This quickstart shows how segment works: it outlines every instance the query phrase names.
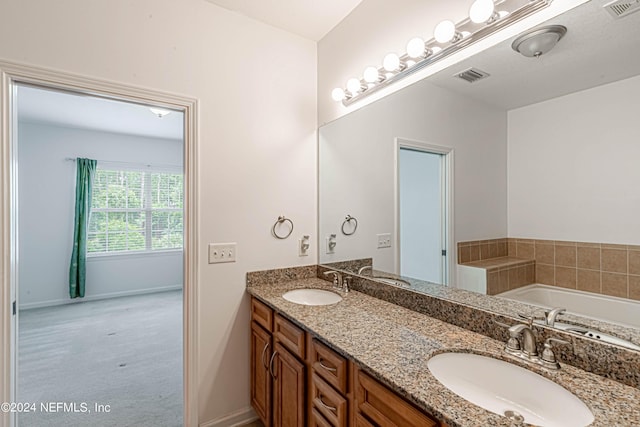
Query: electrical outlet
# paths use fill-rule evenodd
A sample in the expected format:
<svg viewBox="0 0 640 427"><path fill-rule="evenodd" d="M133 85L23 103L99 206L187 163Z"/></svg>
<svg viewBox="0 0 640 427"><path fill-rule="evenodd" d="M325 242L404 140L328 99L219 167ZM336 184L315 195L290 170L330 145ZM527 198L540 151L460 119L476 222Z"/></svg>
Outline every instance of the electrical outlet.
<svg viewBox="0 0 640 427"><path fill-rule="evenodd" d="M308 256L308 252L310 247L310 237L309 235L305 235L300 239L298 241L298 256L302 257L303 256Z"/></svg>
<svg viewBox="0 0 640 427"><path fill-rule="evenodd" d="M326 252L327 254L331 254L335 253L335 248L337 244L336 239L336 234L330 234L326 239Z"/></svg>
<svg viewBox="0 0 640 427"><path fill-rule="evenodd" d="M389 233L384 233L382 234L378 234L377 237L377 247L378 249L383 248L389 248L392 246L391 243L391 234Z"/></svg>
<svg viewBox="0 0 640 427"><path fill-rule="evenodd" d="M216 244L210 243L208 248L209 250L209 264L219 263L223 263L236 262L236 243L234 242L232 243L220 243Z"/></svg>

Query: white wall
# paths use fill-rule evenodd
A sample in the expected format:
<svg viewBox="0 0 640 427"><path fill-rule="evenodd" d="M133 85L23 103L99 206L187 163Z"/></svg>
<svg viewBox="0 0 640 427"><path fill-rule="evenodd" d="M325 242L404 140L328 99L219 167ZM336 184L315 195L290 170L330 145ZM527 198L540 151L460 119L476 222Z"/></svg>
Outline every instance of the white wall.
<svg viewBox="0 0 640 427"><path fill-rule="evenodd" d="M508 112L508 151L509 213L508 236L515 237L640 245L640 222L637 217L640 210L640 193L637 188L640 181L640 122L637 115L640 110L640 76L631 78L517 109Z"/></svg>
<svg viewBox="0 0 640 427"><path fill-rule="evenodd" d="M454 148L454 241L489 239L507 235L506 112L461 96L423 81L376 102L320 128L320 205L322 209L319 221L320 238L324 239L327 234L336 233L339 240L333 255L321 251L320 261L324 263L373 256L375 269L394 272L394 248L377 249L377 233L393 233L395 208L394 197L394 137L417 140L429 144ZM355 216L360 223L354 236L342 236L339 227L347 214Z"/></svg>
<svg viewBox="0 0 640 427"><path fill-rule="evenodd" d="M249 409L249 300L245 291L246 271L316 263L315 239L316 219L316 45L312 42L218 7L203 0L112 0L107 2L94 0L2 0L0 18L0 58L62 70L73 73L197 97L199 101L199 218L198 231L200 244L199 295L199 422L206 423ZM237 263L207 265L207 242L238 242ZM295 221L293 238L281 241L270 236L270 228L279 215L286 215ZM296 240L303 234L313 235L309 257L297 257Z"/></svg>
<svg viewBox="0 0 640 427"><path fill-rule="evenodd" d="M119 134L76 129L40 124L20 122L18 130L19 192L19 302L22 309L70 302L68 291L68 273L71 254L73 234L75 183L75 163L64 159L79 157L144 164L173 165L180 170L182 166L182 141L166 140ZM85 300L104 297L115 296L165 289L182 285L182 251L164 254L94 257L88 258Z"/></svg>

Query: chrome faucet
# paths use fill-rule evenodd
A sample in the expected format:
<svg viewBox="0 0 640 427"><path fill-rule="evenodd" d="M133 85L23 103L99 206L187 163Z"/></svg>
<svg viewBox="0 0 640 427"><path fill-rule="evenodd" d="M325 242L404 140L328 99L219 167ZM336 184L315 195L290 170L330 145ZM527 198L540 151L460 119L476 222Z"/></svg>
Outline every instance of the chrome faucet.
<svg viewBox="0 0 640 427"><path fill-rule="evenodd" d="M534 357L538 356L536 338L530 325L521 324L517 324L508 328L511 338L515 338L515 341L510 339L510 340L507 346L507 350L522 351L526 357ZM516 338L522 334L522 345L517 348L513 342L518 342Z"/></svg>
<svg viewBox="0 0 640 427"><path fill-rule="evenodd" d="M362 275L365 270L371 270L372 272L372 266L370 265L366 265L361 267L358 269L358 274L361 275Z"/></svg>
<svg viewBox="0 0 640 427"><path fill-rule="evenodd" d="M528 324L518 324L511 326L495 320L493 321L499 325L507 328L510 336L505 348L506 352L514 356L545 367L554 370L560 369L560 365L557 361L552 346L553 342L561 344L571 344L570 342L557 338L552 337L547 339L544 344L544 350L541 355L538 354L536 338L533 328L533 317L528 317Z"/></svg>
<svg viewBox="0 0 640 427"><path fill-rule="evenodd" d="M565 308L556 307L549 311L545 312L545 324L551 327L555 327L554 326L557 316L561 314L566 312Z"/></svg>
<svg viewBox="0 0 640 427"><path fill-rule="evenodd" d="M341 273L333 270L328 270L323 273L324 276L333 275L333 286L336 288L342 288L343 284L343 280L342 275Z"/></svg>

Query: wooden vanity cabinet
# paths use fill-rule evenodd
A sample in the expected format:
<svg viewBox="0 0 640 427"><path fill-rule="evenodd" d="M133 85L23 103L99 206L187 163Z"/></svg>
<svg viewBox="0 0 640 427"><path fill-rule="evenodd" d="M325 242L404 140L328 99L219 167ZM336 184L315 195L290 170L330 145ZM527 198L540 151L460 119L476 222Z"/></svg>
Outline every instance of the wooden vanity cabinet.
<svg viewBox="0 0 640 427"><path fill-rule="evenodd" d="M251 404L266 427L393 427L447 427L405 400L366 373L356 367L354 363L330 348L257 299L251 298Z"/></svg>
<svg viewBox="0 0 640 427"><path fill-rule="evenodd" d="M305 346L305 332L285 318L276 313L269 307L253 297L251 303L251 397L252 405L265 427L304 427L306 414L305 408L306 396L306 370L304 362Z"/></svg>

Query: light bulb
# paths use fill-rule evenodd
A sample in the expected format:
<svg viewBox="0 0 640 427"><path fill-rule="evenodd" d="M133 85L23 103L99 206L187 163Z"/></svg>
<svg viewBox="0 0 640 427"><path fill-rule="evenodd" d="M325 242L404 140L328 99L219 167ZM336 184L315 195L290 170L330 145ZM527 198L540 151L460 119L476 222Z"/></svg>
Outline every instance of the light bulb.
<svg viewBox="0 0 640 427"><path fill-rule="evenodd" d="M418 58L424 56L425 52L425 43L423 39L417 37L410 40L407 45L406 50L408 55L413 58Z"/></svg>
<svg viewBox="0 0 640 427"><path fill-rule="evenodd" d="M337 102L344 100L345 96L345 93L343 89L341 88L334 88L331 94L333 100Z"/></svg>
<svg viewBox="0 0 640 427"><path fill-rule="evenodd" d="M384 58L383 62L383 66L386 71L392 72L398 69L400 65L400 61L398 55L394 53L388 53Z"/></svg>
<svg viewBox="0 0 640 427"><path fill-rule="evenodd" d="M348 80L346 84L347 90L353 94L354 94L358 93L361 89L361 84L359 79L355 78L352 78Z"/></svg>
<svg viewBox="0 0 640 427"><path fill-rule="evenodd" d="M453 40L455 36L456 32L455 25L452 21L446 20L441 22L435 27L434 32L434 37L437 42L441 43L445 43Z"/></svg>
<svg viewBox="0 0 640 427"><path fill-rule="evenodd" d="M380 78L379 73L377 68L372 66L368 66L364 71L363 76L364 80L368 83L374 83L378 82Z"/></svg>
<svg viewBox="0 0 640 427"><path fill-rule="evenodd" d="M431 54L434 55L441 51L443 49L438 46L434 46L429 50L431 50Z"/></svg>
<svg viewBox="0 0 640 427"><path fill-rule="evenodd" d="M488 21L493 16L495 7L493 0L475 0L471 6L469 12L469 16L472 22L477 23L484 23Z"/></svg>

